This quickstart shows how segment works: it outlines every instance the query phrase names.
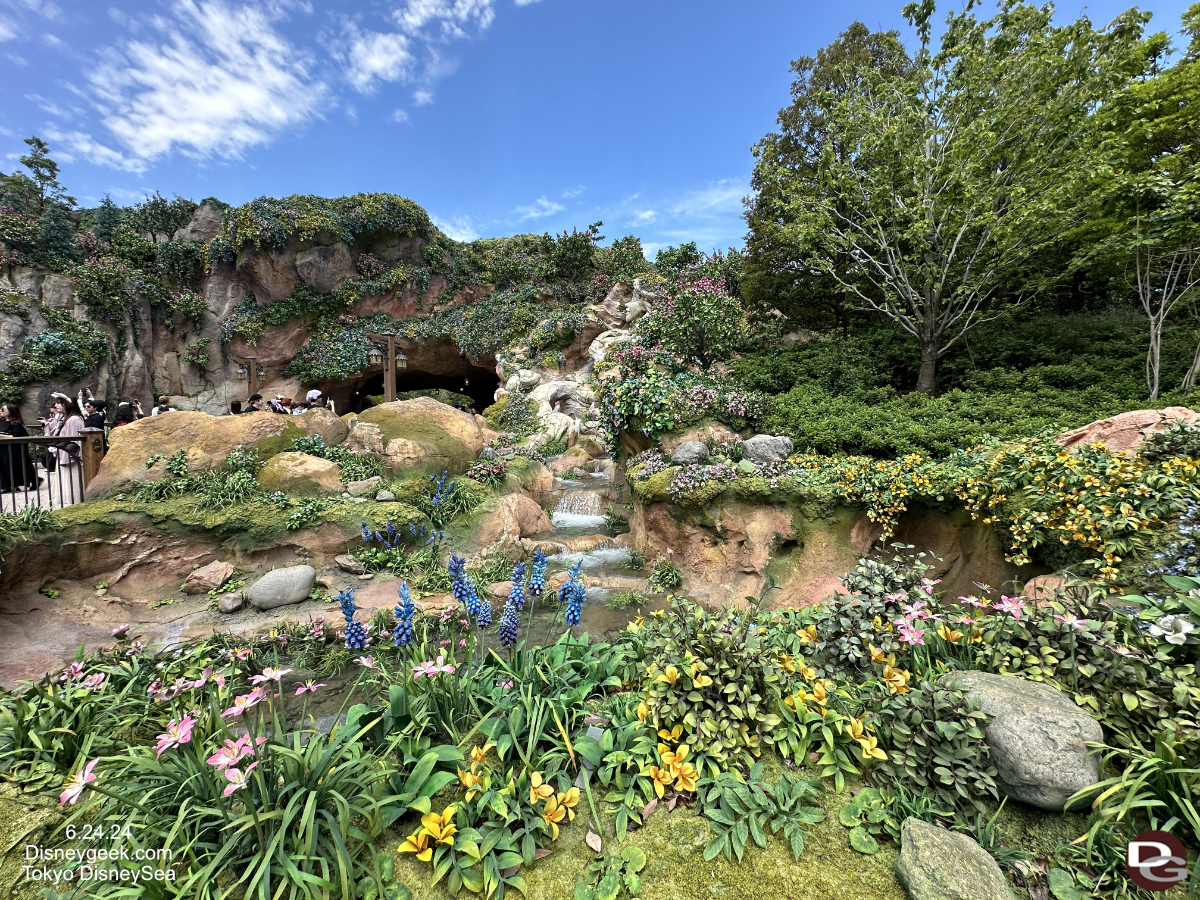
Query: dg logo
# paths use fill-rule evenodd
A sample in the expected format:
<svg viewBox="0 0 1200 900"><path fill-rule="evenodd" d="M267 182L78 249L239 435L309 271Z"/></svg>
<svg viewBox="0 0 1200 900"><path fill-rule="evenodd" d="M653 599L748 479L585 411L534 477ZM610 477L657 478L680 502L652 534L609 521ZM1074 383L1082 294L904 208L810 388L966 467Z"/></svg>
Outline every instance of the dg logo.
<svg viewBox="0 0 1200 900"><path fill-rule="evenodd" d="M1126 863L1128 876L1136 884L1146 890L1158 892L1166 891L1187 879L1187 850L1177 837L1167 832L1152 830L1139 835L1127 846Z"/></svg>

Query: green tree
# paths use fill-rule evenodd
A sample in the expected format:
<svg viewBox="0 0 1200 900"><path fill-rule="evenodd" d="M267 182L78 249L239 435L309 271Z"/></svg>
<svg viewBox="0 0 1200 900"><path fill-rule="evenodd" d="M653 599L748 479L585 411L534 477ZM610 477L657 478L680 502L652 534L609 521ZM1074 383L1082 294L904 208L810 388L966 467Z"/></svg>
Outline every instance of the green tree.
<svg viewBox="0 0 1200 900"><path fill-rule="evenodd" d="M993 19L979 20L970 9L949 15L938 49L932 43L933 0L922 0L903 9L921 40L911 66L901 77L888 68L860 71L841 63L832 87L813 92L819 120L827 135L813 177L789 177L781 159L760 158L764 178L777 182L790 217L777 240L790 239L805 250L802 263L837 283L858 306L889 318L918 341L922 355L916 390L935 393L938 359L972 328L1028 300L1036 283L1025 266L1082 214L1077 198L1078 177L1090 160L1091 111L1145 68L1141 31L1148 15L1130 11L1104 30L1096 30L1085 17L1058 28L1052 24L1053 9L1006 1ZM1013 280L1024 286L1020 293L1009 292Z"/></svg>
<svg viewBox="0 0 1200 900"><path fill-rule="evenodd" d="M30 152L19 158L20 163L29 171L37 192L37 213L43 213L48 204L57 203L72 207L76 204L75 198L67 195L62 185L58 182L59 166L49 155L50 149L48 144L42 139L34 135L24 141L30 148Z"/></svg>
<svg viewBox="0 0 1200 900"><path fill-rule="evenodd" d="M1147 315L1149 334L1145 370L1149 399L1159 399L1163 328L1176 310L1190 306L1195 314L1200 277L1200 3L1196 3L1183 15L1183 26L1191 41L1185 54L1175 65L1129 85L1102 108L1098 116L1102 137L1099 160L1088 196L1092 214L1091 242L1080 255L1081 266L1114 259ZM1200 370L1200 343L1182 387L1190 391ZM1156 36L1153 52L1166 55L1166 36Z"/></svg>
<svg viewBox="0 0 1200 900"><path fill-rule="evenodd" d="M548 233L542 237L542 251L547 261L547 275L550 280L559 281L574 286L589 279L595 270L596 244L604 238L598 232L603 223L598 221L589 226L585 231L572 230L553 237Z"/></svg>
<svg viewBox="0 0 1200 900"><path fill-rule="evenodd" d="M695 242L686 242L677 247L669 246L658 251L655 260L655 266L659 273L669 278L677 278L684 270L700 263L703 257Z"/></svg>
<svg viewBox="0 0 1200 900"><path fill-rule="evenodd" d="M723 277L714 278L688 270L663 294L657 295L648 314L639 321L638 330L647 341L658 343L682 360L696 360L705 368L732 355L746 330L744 311L739 301L727 291Z"/></svg>
<svg viewBox="0 0 1200 900"><path fill-rule="evenodd" d="M93 217L93 224L92 231L98 238L106 242L111 242L114 228L121 224L121 211L107 193L102 200Z"/></svg>
<svg viewBox="0 0 1200 900"><path fill-rule="evenodd" d="M752 149L757 161L751 180L753 195L747 199L746 221L749 227L746 248L745 292L748 300L759 307L778 309L799 324L848 326L854 299L852 292L809 261L817 248L800 239L793 199L797 192L821 193L822 161L827 152L844 161L853 151L829 125L826 108L830 100L862 88L867 79L898 79L910 73L912 63L897 31L871 32L861 22L855 22L830 45L819 50L816 57L803 56L790 63L796 77L791 87L792 102L777 115L779 130L766 136ZM830 262L844 273L849 263L849 254L843 253Z"/></svg>
<svg viewBox="0 0 1200 900"><path fill-rule="evenodd" d="M134 230L149 235L152 243L163 243L170 240L176 231L187 225L198 206L195 202L178 196L169 200L157 191L143 202L134 206L130 211L129 217Z"/></svg>
<svg viewBox="0 0 1200 900"><path fill-rule="evenodd" d="M40 252L64 262L73 261L78 255L78 249L75 239L75 232L66 210L60 205L56 203L48 206L39 221L39 234L37 248Z"/></svg>

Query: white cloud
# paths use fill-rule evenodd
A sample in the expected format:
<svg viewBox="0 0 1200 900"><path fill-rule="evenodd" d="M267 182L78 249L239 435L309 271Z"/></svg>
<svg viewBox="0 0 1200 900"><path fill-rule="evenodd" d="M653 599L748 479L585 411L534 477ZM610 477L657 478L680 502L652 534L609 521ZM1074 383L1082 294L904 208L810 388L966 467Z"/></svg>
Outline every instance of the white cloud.
<svg viewBox="0 0 1200 900"><path fill-rule="evenodd" d="M453 240L464 242L476 240L479 236L468 216L458 216L447 219L433 218L434 224L443 232Z"/></svg>
<svg viewBox="0 0 1200 900"><path fill-rule="evenodd" d="M410 118L407 112L401 108L397 108L392 115L392 120L399 124L411 124Z"/></svg>
<svg viewBox="0 0 1200 900"><path fill-rule="evenodd" d="M539 198L532 204L528 206L517 207L515 211L520 215L521 220L545 217L565 210L564 206L554 201L550 201L544 196Z"/></svg>
<svg viewBox="0 0 1200 900"><path fill-rule="evenodd" d="M742 210L742 198L750 191L747 181L731 179L723 179L712 183L701 189L688 193L676 203L673 212L677 215L688 217L715 215L736 211L740 214Z"/></svg>
<svg viewBox="0 0 1200 900"><path fill-rule="evenodd" d="M315 117L327 94L325 86L310 75L308 58L273 27L280 12L252 5L230 6L221 0L176 0L172 7L173 19L158 18L152 23L164 33L161 41L127 41L119 51L110 51L88 78L105 124L133 156L149 161L175 150L193 157L240 157L247 149L265 143L286 129L296 127Z"/></svg>
<svg viewBox="0 0 1200 900"><path fill-rule="evenodd" d="M65 47L65 43L55 35L47 32L42 36L45 43L50 46L56 48Z"/></svg>
<svg viewBox="0 0 1200 900"><path fill-rule="evenodd" d="M541 1L539 0L515 0L515 5L519 7L530 5Z"/></svg>
<svg viewBox="0 0 1200 900"><path fill-rule="evenodd" d="M495 15L491 0L408 0L404 5L394 10L393 17L402 30L410 34L420 33L430 26L445 39L459 39L469 36L471 27L481 31L490 27Z"/></svg>
<svg viewBox="0 0 1200 900"><path fill-rule="evenodd" d="M79 131L65 132L51 126L44 129L49 140L65 145L66 149L56 154L61 161L69 163L79 158L97 165L138 173L146 172L148 165L144 160L137 157L125 155L96 141L90 134Z"/></svg>
<svg viewBox="0 0 1200 900"><path fill-rule="evenodd" d="M352 23L347 26L348 41L346 48L341 55L349 67L347 76L352 85L361 93L372 93L377 87L379 82L407 81L414 63L414 57L409 48L410 39L401 33L359 32L356 25Z"/></svg>
<svg viewBox="0 0 1200 900"><path fill-rule="evenodd" d="M584 186L580 185L575 188L564 190L561 195L564 198L573 198L580 195L585 190Z"/></svg>
<svg viewBox="0 0 1200 900"><path fill-rule="evenodd" d="M0 16L0 41L14 39L18 34L16 24L5 17Z"/></svg>
<svg viewBox="0 0 1200 900"><path fill-rule="evenodd" d="M633 213L633 220L639 224L647 224L654 221L656 219L657 215L656 211L652 209Z"/></svg>
<svg viewBox="0 0 1200 900"><path fill-rule="evenodd" d="M9 53L5 54L7 59L14 64L19 66L23 66L27 64L27 61L19 55Z"/></svg>

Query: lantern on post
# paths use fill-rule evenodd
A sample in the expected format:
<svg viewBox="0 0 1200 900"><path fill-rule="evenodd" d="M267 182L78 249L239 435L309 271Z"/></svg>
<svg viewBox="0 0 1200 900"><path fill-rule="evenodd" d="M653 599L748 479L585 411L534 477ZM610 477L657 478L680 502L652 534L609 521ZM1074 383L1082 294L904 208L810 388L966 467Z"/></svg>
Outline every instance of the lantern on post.
<svg viewBox="0 0 1200 900"><path fill-rule="evenodd" d="M397 369L402 370L407 368L408 358L401 349L398 348L396 355L396 365Z"/></svg>
<svg viewBox="0 0 1200 900"><path fill-rule="evenodd" d="M381 365L383 361L383 355L381 349L378 345L372 345L371 349L369 352L369 363L373 366Z"/></svg>
<svg viewBox="0 0 1200 900"><path fill-rule="evenodd" d="M241 381L245 381L247 376L247 370L244 365L238 364L236 371L236 376L237 380Z"/></svg>

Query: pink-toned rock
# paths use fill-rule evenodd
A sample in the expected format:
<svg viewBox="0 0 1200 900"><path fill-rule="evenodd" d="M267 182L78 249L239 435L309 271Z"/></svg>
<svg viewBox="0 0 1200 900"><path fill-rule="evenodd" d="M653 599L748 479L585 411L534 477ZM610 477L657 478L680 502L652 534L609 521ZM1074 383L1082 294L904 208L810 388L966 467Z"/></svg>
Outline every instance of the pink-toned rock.
<svg viewBox="0 0 1200 900"><path fill-rule="evenodd" d="M732 442L737 438L737 434L721 423L717 422L705 422L677 433L669 433L663 436L661 442L663 452L669 456L677 449L680 444L689 441L702 441L715 440L725 442Z"/></svg>
<svg viewBox="0 0 1200 900"><path fill-rule="evenodd" d="M552 525L544 510L535 501L523 495L511 494L501 498L493 511L484 516L476 529L473 539L475 546L514 545L522 538L550 530Z"/></svg>
<svg viewBox="0 0 1200 900"><path fill-rule="evenodd" d="M1030 602L1039 603L1052 600L1057 592L1066 585L1066 578L1056 575L1042 575L1031 579L1022 587L1021 598Z"/></svg>
<svg viewBox="0 0 1200 900"><path fill-rule="evenodd" d="M230 563L218 560L208 564L189 573L185 581L184 592L188 594L199 594L220 588L233 574L236 568Z"/></svg>
<svg viewBox="0 0 1200 900"><path fill-rule="evenodd" d="M1074 450L1097 443L1103 443L1111 452L1128 453L1136 450L1153 434L1167 430L1180 421L1191 425L1200 420L1200 414L1186 407L1168 407L1161 410L1138 410L1126 412L1103 420L1099 420L1060 435L1057 439L1058 444L1068 450Z"/></svg>
<svg viewBox="0 0 1200 900"><path fill-rule="evenodd" d="M492 594L498 597L506 598L511 594L512 588L512 580L493 583L488 586L488 591Z"/></svg>
<svg viewBox="0 0 1200 900"><path fill-rule="evenodd" d="M590 455L582 449L577 447L572 447L551 463L550 468L553 473L560 478L576 468L586 468L591 460Z"/></svg>

